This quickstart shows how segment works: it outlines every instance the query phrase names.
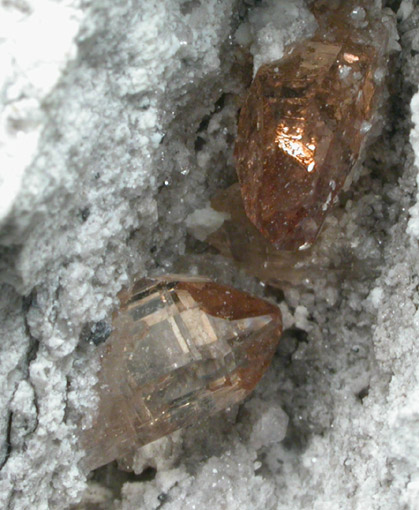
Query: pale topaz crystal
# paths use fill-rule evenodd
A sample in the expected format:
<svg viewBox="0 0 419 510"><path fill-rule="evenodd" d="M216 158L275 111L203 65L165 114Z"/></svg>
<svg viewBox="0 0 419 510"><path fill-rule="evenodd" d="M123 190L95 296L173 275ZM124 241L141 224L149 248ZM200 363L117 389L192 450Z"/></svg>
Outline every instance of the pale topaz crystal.
<svg viewBox="0 0 419 510"><path fill-rule="evenodd" d="M92 428L80 432L82 445L86 451L84 466L90 470L127 455L139 447L239 402L251 392L267 368L274 353L282 330L281 314L278 308L267 302L235 289L215 283L205 278L178 276L165 276L149 280L140 280L120 295L121 305L113 320L113 332L101 351L101 367L97 389L99 397L99 409Z"/></svg>
<svg viewBox="0 0 419 510"><path fill-rule="evenodd" d="M295 48L281 60L262 66L255 76L240 114L235 151L236 166L246 213L251 221L275 247L287 250L305 249L314 242L328 212L351 171L357 162L369 128L373 122L382 82L377 83L377 71L382 71L386 61L387 30L373 10L373 2L348 0L326 2L321 0L313 3L313 11L319 23L319 28L313 37Z"/></svg>

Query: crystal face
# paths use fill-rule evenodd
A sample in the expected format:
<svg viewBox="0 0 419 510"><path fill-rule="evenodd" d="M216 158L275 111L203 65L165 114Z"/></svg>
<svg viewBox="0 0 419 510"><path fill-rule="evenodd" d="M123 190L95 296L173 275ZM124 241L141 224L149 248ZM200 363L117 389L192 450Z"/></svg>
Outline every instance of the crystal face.
<svg viewBox="0 0 419 510"><path fill-rule="evenodd" d="M281 60L262 66L256 74L240 113L235 151L236 166L246 213L250 220L276 248L288 250L305 249L314 242L322 226L325 217L359 158L366 136L373 122L381 86L376 79L385 62L387 30L380 20L361 8L362 2L344 1L336 11L330 8L332 4L319 1L314 4L313 11L319 23L319 29L311 39L298 46Z"/></svg>
<svg viewBox="0 0 419 510"><path fill-rule="evenodd" d="M95 469L173 431L239 402L251 392L267 368L274 353L282 330L281 314L278 308L267 302L235 289L215 283L205 278L178 276L166 276L158 278L139 281L120 295L121 306L113 321L113 331L107 342L101 348L101 367L97 389L99 396L99 409L92 428L81 432L81 440L86 453L84 464L87 469Z"/></svg>

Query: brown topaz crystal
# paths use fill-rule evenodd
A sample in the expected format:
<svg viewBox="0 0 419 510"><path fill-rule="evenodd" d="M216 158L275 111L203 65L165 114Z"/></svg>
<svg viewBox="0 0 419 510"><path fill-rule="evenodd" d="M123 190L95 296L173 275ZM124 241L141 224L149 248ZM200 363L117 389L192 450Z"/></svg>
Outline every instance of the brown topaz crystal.
<svg viewBox="0 0 419 510"><path fill-rule="evenodd" d="M349 0L317 1L313 5L313 11L320 26L313 37L295 48L281 60L262 66L255 76L240 114L235 151L236 166L246 213L250 220L275 247L287 250L304 249L311 245L317 237L327 213L358 160L366 135L374 121L378 92L381 88L387 43L387 30L379 17L372 12L373 2Z"/></svg>
<svg viewBox="0 0 419 510"><path fill-rule="evenodd" d="M267 368L274 353L282 330L281 314L278 307L248 294L201 277L165 276L158 278L138 281L129 289L120 293L121 306L113 321L113 332L101 351L101 367L97 388L99 396L99 409L92 428L81 431L81 440L86 453L84 464L87 469L91 470L130 453L137 448L239 402L251 392Z"/></svg>

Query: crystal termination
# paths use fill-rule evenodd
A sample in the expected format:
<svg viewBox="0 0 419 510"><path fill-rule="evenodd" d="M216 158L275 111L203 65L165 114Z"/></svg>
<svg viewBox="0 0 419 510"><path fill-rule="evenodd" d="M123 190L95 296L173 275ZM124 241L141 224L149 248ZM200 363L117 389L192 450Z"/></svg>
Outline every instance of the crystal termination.
<svg viewBox="0 0 419 510"><path fill-rule="evenodd" d="M341 1L339 9L333 10L332 3L326 4L320 0L314 3L313 11L319 23L319 28L314 37L298 46L281 60L262 66L256 74L240 113L235 151L236 166L246 213L250 220L276 248L287 250L304 249L312 245L322 226L325 217L359 158L367 133L373 123L381 84L379 78L386 59L387 31L381 20L360 7L365 1Z"/></svg>
<svg viewBox="0 0 419 510"><path fill-rule="evenodd" d="M98 384L99 408L92 428L81 431L81 441L87 453L83 463L88 471L127 455L137 448L239 402L251 392L269 365L282 331L281 313L276 306L238 290L218 284L202 277L166 276L150 280L141 280L120 294L121 306L113 321L113 331L109 339L101 348L101 367Z"/></svg>

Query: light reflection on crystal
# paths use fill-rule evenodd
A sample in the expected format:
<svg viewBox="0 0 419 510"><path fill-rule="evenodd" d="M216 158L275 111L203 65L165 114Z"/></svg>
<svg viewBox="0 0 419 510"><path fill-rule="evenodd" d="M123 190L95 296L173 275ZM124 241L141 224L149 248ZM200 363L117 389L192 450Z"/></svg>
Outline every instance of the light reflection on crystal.
<svg viewBox="0 0 419 510"><path fill-rule="evenodd" d="M278 125L276 135L275 142L278 148L293 158L298 163L305 167L308 172L312 172L315 167L315 162L314 157L316 148L315 139L311 138L310 142L306 144L302 139L304 133L302 127L296 127L293 131L287 126L282 123Z"/></svg>
<svg viewBox="0 0 419 510"><path fill-rule="evenodd" d="M352 64L359 61L359 57L356 55L349 53L344 53L343 58L347 63Z"/></svg>
<svg viewBox="0 0 419 510"><path fill-rule="evenodd" d="M359 160L368 131L362 127L373 124L383 82L376 83L374 76L386 66L388 31L371 4L366 12L361 6L368 2L339 1L336 9L321 1L313 1L313 10L320 27L311 39L300 44L279 61L264 65L257 72L240 113L235 151L236 166L246 213L249 219L277 249L294 250L313 244L332 205ZM336 183L331 195L329 184L332 180ZM366 16L360 24L359 12Z"/></svg>

